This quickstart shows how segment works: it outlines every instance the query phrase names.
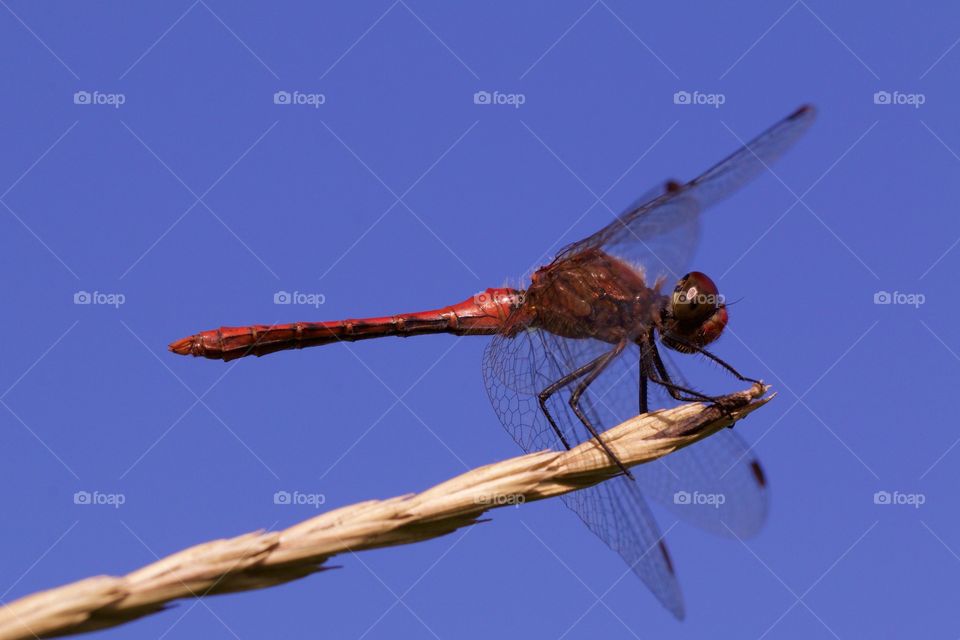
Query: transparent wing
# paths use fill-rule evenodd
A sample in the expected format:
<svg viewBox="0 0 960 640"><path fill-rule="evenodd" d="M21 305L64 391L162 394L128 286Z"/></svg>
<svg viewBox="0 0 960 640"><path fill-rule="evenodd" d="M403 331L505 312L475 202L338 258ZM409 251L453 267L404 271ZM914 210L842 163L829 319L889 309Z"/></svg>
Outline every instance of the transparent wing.
<svg viewBox="0 0 960 640"><path fill-rule="evenodd" d="M588 340L568 340L539 330L526 330L513 337L495 336L484 355L484 380L494 408L505 428L525 452L546 449L563 450L562 443L540 410L536 393L588 361L611 346ZM590 488L561 496L564 501L598 537L621 556L630 568L647 586L662 604L679 619L684 613L682 594L656 521L636 483L620 476ZM573 445L589 439L589 434L573 413L568 404L570 390L566 389L555 394L548 402L548 407L569 443ZM612 427L594 413L595 426L600 430ZM588 412L593 411L589 405L583 405Z"/></svg>
<svg viewBox="0 0 960 640"><path fill-rule="evenodd" d="M659 503L680 519L708 531L725 536L748 537L757 533L765 522L768 510L768 498L765 478L758 460L734 429L722 430L701 441L657 460L632 468L637 483L645 495ZM633 347L611 365L591 386L588 392L588 400L605 428L619 424L637 415L639 408L639 348ZM650 404L651 409L676 404L659 386L651 383L650 391L658 400ZM665 362L673 380L688 388L692 388L675 367ZM587 361L593 357L585 352L577 357ZM580 350L592 350L590 345L577 345Z"/></svg>
<svg viewBox="0 0 960 640"><path fill-rule="evenodd" d="M649 286L657 291L666 282L673 283L684 274L699 241L701 206L695 198L682 195L680 191L666 193L637 209L628 210L613 222L596 234L564 248L554 260L560 260L590 248L600 248L607 253L618 257L641 269ZM633 215L641 211L643 215Z"/></svg>
<svg viewBox="0 0 960 640"><path fill-rule="evenodd" d="M594 486L562 496L567 506L577 513L590 530L621 556L633 572L639 576L660 602L678 619L683 619L685 614L683 598L665 542L654 517L637 483L623 475Z"/></svg>
<svg viewBox="0 0 960 640"><path fill-rule="evenodd" d="M695 197L705 209L726 198L758 175L768 170L806 131L816 118L816 110L810 105L805 105L784 119L772 126L725 159L680 189L680 193L686 192Z"/></svg>
<svg viewBox="0 0 960 640"><path fill-rule="evenodd" d="M647 269L649 283L664 278L672 282L685 272L699 237L699 213L730 195L765 170L790 148L815 119L815 110L808 104L770 128L694 180L682 185L672 184L658 197L629 208L615 220L596 233L561 250L556 259L590 248L599 248Z"/></svg>
<svg viewBox="0 0 960 640"><path fill-rule="evenodd" d="M732 429L725 429L695 444L645 465L636 466L633 471L645 493L668 509L673 515L706 530L725 536L748 537L756 534L766 521L768 504L765 478L759 463L746 444Z"/></svg>
<svg viewBox="0 0 960 640"><path fill-rule="evenodd" d="M624 211L622 215L629 213L654 200L665 194L675 191L682 186L678 181L672 179L668 179L644 192L633 201L628 206Z"/></svg>

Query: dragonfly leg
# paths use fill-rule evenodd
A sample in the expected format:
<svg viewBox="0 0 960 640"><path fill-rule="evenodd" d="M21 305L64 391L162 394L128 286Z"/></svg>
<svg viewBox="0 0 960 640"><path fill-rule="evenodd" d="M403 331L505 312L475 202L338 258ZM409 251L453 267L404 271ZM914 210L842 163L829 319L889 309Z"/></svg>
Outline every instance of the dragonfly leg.
<svg viewBox="0 0 960 640"><path fill-rule="evenodd" d="M651 329L649 333L637 342L640 348L639 371L639 407L641 415L649 412L649 381L656 376L652 372L654 366L651 351L651 345L655 345L653 330Z"/></svg>
<svg viewBox="0 0 960 640"><path fill-rule="evenodd" d="M641 415L649 412L648 403L648 378L644 364L644 357L642 354L639 363L639 411Z"/></svg>
<svg viewBox="0 0 960 640"><path fill-rule="evenodd" d="M627 345L627 340L622 340L610 351L602 355L592 362L593 368L583 378L571 395L569 404L581 422L598 442L603 449L611 459L623 472L629 479L635 479L632 474L599 436L599 434L580 407L579 402L582 395L593 381L598 377L614 358L621 354Z"/></svg>
<svg viewBox="0 0 960 640"><path fill-rule="evenodd" d="M565 436L554 420L546 405L548 399L555 393L561 389L587 374L597 366L597 362L604 357L602 357L584 365L560 379L552 383L538 394L538 399L541 410L566 449L569 450L571 447Z"/></svg>
<svg viewBox="0 0 960 640"><path fill-rule="evenodd" d="M732 415L721 397L714 397L677 385L670 380L669 374L665 367L654 342L651 341L652 353L657 375L649 376L652 381L665 387L673 399L684 401L707 401L716 405L728 416ZM740 378L745 381L752 381L748 378ZM733 422L728 427L734 427ZM712 353L707 355L712 357ZM724 365L727 363L719 362Z"/></svg>
<svg viewBox="0 0 960 640"><path fill-rule="evenodd" d="M704 356L718 364L738 379L742 381L757 384L762 384L761 381L750 378L742 375L731 365L707 350L694 344L681 340L676 340L682 345Z"/></svg>
<svg viewBox="0 0 960 640"><path fill-rule="evenodd" d="M656 376L652 370L648 372L651 381L664 387L675 400L682 401L707 401L717 403L719 399L676 384L672 381L664 364L654 341L648 339L649 350L650 356L655 368Z"/></svg>

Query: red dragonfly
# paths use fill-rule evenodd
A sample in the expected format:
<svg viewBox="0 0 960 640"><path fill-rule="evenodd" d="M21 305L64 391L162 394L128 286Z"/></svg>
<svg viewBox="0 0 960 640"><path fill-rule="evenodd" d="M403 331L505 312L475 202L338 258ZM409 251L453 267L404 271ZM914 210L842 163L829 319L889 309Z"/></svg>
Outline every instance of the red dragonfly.
<svg viewBox="0 0 960 640"><path fill-rule="evenodd" d="M344 341L435 333L494 336L484 355L483 376L493 407L509 433L525 452L574 446L649 408L648 393L656 387L675 401L715 401L719 399L696 390L670 369L658 349L657 340L670 350L711 359L741 381L754 382L705 348L722 334L728 320L728 310L713 281L701 272L685 272L699 238L699 215L764 171L802 135L814 120L815 109L805 105L691 182L671 182L635 203L605 228L562 249L552 261L535 272L527 289L491 288L460 303L435 310L364 319L223 328L202 332L170 344L174 353L224 360ZM678 517L723 535L748 536L760 529L767 512L766 484L761 467L746 445L732 430L726 429L661 461L640 466L601 484L563 496L566 503L609 547L614 548L676 618L684 617L683 598L660 531L643 494L650 495ZM667 282L677 282L671 293L662 292Z"/></svg>

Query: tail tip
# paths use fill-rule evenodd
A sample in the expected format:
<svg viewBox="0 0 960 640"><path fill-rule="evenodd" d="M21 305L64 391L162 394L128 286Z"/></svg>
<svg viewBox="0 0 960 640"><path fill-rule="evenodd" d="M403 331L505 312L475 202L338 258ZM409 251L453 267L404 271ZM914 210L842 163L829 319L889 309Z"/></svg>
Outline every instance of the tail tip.
<svg viewBox="0 0 960 640"><path fill-rule="evenodd" d="M171 343L167 346L170 351L179 355L189 355L193 353L194 337L190 337L181 339Z"/></svg>

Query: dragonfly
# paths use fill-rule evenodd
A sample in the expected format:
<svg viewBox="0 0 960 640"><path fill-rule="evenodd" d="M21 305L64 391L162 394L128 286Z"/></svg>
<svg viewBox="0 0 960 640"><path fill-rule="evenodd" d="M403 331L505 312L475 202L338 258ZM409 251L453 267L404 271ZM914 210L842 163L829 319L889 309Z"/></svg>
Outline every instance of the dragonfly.
<svg viewBox="0 0 960 640"><path fill-rule="evenodd" d="M700 214L764 172L799 139L815 119L815 108L806 104L694 179L683 184L672 179L637 201L601 230L560 250L553 260L534 272L526 289L490 288L459 303L428 311L337 321L227 327L201 332L169 344L171 352L226 361L291 349L390 336L404 337L437 333L493 336L483 356L483 377L491 403L503 426L525 452L572 447L638 414L650 411L652 393L667 402L698 401L717 402L721 399L692 388L658 348L708 359L740 381L756 383L706 348L721 336L729 320L728 305L708 275L687 269L700 238ZM646 498L651 497L679 519L724 536L745 537L757 533L767 516L767 484L763 470L749 446L730 428L660 459L628 470L599 439L620 472L606 482L562 496L567 506L579 515L587 527L619 555L668 611L681 620L684 616L684 602L671 557Z"/></svg>

